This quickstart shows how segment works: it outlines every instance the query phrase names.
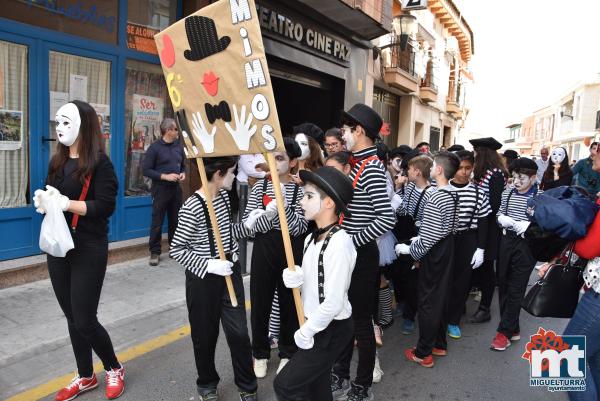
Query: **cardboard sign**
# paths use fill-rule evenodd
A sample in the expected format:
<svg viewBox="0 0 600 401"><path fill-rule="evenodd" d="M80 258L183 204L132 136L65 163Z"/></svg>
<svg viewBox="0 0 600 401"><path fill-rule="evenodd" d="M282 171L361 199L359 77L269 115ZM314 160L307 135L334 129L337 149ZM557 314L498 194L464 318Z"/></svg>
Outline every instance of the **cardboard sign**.
<svg viewBox="0 0 600 401"><path fill-rule="evenodd" d="M188 146L186 153L189 158L209 157L278 151L285 151L283 143L255 4L253 0L220 0L177 22L156 35L155 39L173 108L177 112L182 128L182 134Z"/></svg>

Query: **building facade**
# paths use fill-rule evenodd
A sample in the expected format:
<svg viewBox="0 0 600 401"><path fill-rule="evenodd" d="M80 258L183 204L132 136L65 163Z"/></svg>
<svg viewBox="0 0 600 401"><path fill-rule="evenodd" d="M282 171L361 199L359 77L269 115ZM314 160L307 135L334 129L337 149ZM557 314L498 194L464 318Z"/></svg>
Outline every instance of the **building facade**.
<svg viewBox="0 0 600 401"><path fill-rule="evenodd" d="M383 133L385 143L392 147L402 144L414 146L420 142L429 142L433 151L453 144L458 131L463 125L468 113L467 102L468 90L473 78L468 64L474 51L473 33L458 9L451 0L405 1L393 1L392 32L374 41L373 57L369 61L369 87L373 86L373 106L383 117L386 124Z"/></svg>
<svg viewBox="0 0 600 401"><path fill-rule="evenodd" d="M150 182L142 174L141 167L147 147L160 136L158 125L163 118L172 116L173 112L153 38L154 34L212 1L206 0L6 0L0 10L0 112L2 134L0 138L0 261L39 253L38 240L42 216L34 212L31 199L34 191L44 186L48 162L55 148L54 113L61 105L73 99L81 99L93 105L98 113L106 149L115 167L119 183L117 208L110 220L109 240L116 241L148 235L151 212ZM309 120L326 129L337 124L340 110L357 102L373 103L373 91L368 86L368 61L372 46L371 40L389 32L391 28L392 0L327 0L257 0L257 9L283 133L289 132L292 126ZM197 188L197 179L190 177L184 184L190 190ZM345 51L333 52L328 44L336 41Z"/></svg>

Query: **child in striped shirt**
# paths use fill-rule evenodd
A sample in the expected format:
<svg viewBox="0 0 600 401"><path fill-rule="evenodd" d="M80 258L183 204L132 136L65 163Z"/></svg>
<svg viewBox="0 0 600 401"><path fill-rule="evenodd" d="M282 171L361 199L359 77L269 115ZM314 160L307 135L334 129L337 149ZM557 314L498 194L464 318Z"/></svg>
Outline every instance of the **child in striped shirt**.
<svg viewBox="0 0 600 401"><path fill-rule="evenodd" d="M536 262L523 235L530 223L526 212L528 199L542 193L536 182L536 177L538 166L533 160L523 157L514 161L512 165L513 187L509 187L503 192L500 208L497 214L497 220L502 229L502 235L499 247L498 272L498 288L501 320L498 326L497 333L492 342L491 349L497 351L504 351L512 342L520 339L519 315L529 278Z"/></svg>

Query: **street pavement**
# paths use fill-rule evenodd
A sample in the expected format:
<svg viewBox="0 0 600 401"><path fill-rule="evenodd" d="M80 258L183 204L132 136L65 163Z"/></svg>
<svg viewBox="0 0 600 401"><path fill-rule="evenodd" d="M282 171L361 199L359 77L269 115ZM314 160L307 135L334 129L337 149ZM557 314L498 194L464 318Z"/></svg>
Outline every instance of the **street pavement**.
<svg viewBox="0 0 600 401"><path fill-rule="evenodd" d="M456 340L449 339L449 357L437 358L434 369L427 369L404 360L403 350L416 344L417 333L407 336L400 333L401 320L397 322L384 332L384 346L378 351L384 375L381 383L373 385L376 400L567 400L566 394L529 387L529 364L521 357L529 335L534 334L540 326L561 333L568 320L534 318L523 311L521 315L522 340L514 343L506 352L494 352L488 349L498 321L497 301L494 301L492 321L481 325L463 324L463 338ZM48 279L0 291L0 399L8 399L18 393L22 393L21 399L40 399L44 394L23 391L31 389L49 389L43 384L73 372L75 365L68 337L66 323L55 299ZM157 267L149 267L145 258L112 266L108 269L99 310L99 319L108 329L118 354L187 325L183 270L177 263L167 258ZM134 358L126 362L126 391L120 400L196 400L195 369L191 342L188 335L181 338L149 352L138 352ZM230 354L222 335L217 348L217 369L221 377L219 392L223 401L239 399L233 381ZM279 360L275 349L269 363L269 376L259 381L260 400L275 400L272 383ZM105 400L102 372L100 388L81 396L77 400ZM467 314L473 313L476 303L469 298ZM245 281L247 300L249 296L247 277ZM53 400L53 394L41 399Z"/></svg>

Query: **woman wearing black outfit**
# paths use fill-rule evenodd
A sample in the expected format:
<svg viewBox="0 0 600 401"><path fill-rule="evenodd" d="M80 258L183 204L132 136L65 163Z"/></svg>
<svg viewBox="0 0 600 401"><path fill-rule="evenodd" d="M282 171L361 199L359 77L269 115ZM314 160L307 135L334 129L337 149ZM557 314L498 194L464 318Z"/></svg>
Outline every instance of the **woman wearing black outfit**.
<svg viewBox="0 0 600 401"><path fill-rule="evenodd" d="M473 272L473 280L481 289L482 294L479 308L469 320L472 323L482 323L491 320L490 309L496 281L494 269L494 263L498 256L498 249L501 231L495 220L501 201L502 193L506 185L508 173L497 151L503 145L491 137L476 139L470 141L474 148L475 154L474 177L474 183L480 187L488 197L492 213L488 216L488 232L483 264Z"/></svg>
<svg viewBox="0 0 600 401"><path fill-rule="evenodd" d="M551 159L552 163L549 163L547 168L544 173L540 187L543 190L547 190L561 186L570 186L573 180L573 173L569 165L569 159L566 150L562 147L556 147L551 154Z"/></svg>
<svg viewBox="0 0 600 401"><path fill-rule="evenodd" d="M57 151L50 161L46 191L36 191L34 202L39 212L44 213L51 197L55 198L65 214L65 218L70 227L75 247L63 257L46 256L51 282L59 304L67 319L69 332L78 369L78 374L69 385L58 392L56 396L57 401L71 400L81 393L98 387L92 364L92 349L99 356L106 371L106 395L109 400L119 397L124 391L124 369L117 359L109 335L97 319L97 310L107 264L108 246L108 219L114 211L118 184L111 161L104 152L101 142L101 135L96 112L87 102L74 101L61 107L56 114L56 129L58 141Z"/></svg>

